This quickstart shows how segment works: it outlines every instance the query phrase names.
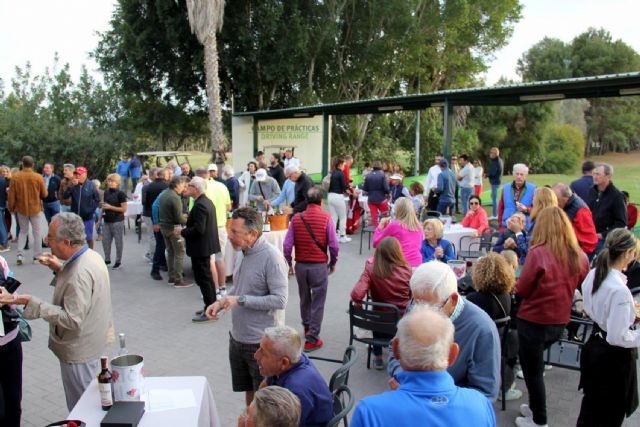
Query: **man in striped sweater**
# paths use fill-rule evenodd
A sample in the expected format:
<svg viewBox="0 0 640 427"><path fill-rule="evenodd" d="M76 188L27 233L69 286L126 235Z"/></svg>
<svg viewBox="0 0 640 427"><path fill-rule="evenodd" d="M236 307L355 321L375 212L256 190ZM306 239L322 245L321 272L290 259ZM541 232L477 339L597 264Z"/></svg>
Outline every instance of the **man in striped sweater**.
<svg viewBox="0 0 640 427"><path fill-rule="evenodd" d="M337 261L339 248L335 227L329 214L322 209L323 190L313 186L307 193L307 209L293 216L283 246L285 258L289 266L289 274L293 274L292 259L292 250L295 245L295 271L300 297L300 305L302 322L304 327L306 341L304 347L305 352L313 351L323 346L323 341L319 336L323 318L328 282L328 275L334 271Z"/></svg>

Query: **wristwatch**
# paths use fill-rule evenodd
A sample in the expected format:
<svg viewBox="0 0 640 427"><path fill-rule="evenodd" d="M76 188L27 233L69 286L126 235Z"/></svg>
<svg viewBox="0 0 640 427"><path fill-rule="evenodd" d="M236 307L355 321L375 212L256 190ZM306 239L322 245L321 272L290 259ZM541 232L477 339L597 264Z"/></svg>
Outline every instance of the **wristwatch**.
<svg viewBox="0 0 640 427"><path fill-rule="evenodd" d="M246 296L244 295L240 296L239 296L237 301L239 306L244 306L246 302Z"/></svg>

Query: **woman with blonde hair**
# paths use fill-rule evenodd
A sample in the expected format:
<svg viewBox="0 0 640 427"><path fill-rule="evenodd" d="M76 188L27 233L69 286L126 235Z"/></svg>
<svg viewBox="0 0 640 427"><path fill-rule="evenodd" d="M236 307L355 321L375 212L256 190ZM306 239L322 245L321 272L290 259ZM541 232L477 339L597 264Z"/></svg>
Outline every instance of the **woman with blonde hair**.
<svg viewBox="0 0 640 427"><path fill-rule="evenodd" d="M393 237L386 237L381 240L377 246L373 257L366 261L364 270L351 293L351 300L356 301L364 300L368 294L372 301L392 304L397 306L399 310L403 314L411 298L409 283L412 275L412 271L403 254L399 241ZM373 345L374 367L379 370L385 369L382 357L382 347Z"/></svg>
<svg viewBox="0 0 640 427"><path fill-rule="evenodd" d="M452 244L448 240L443 239L444 229L442 222L439 219L431 218L424 221L423 225L424 239L421 245L421 254L423 263L435 260L446 263L450 260L455 260L456 258L455 251Z"/></svg>
<svg viewBox="0 0 640 427"><path fill-rule="evenodd" d="M570 221L561 208L552 206L540 210L536 216L537 222L530 240L528 253L516 286L516 293L521 299L517 323L520 361L529 394L529 405L522 405L520 411L523 416L516 418L516 425L521 426L542 426L547 424L545 384L543 376L544 370L543 354L548 347L560 338L569 321L574 292L588 272L589 266L587 257L581 249Z"/></svg>
<svg viewBox="0 0 640 427"><path fill-rule="evenodd" d="M380 241L386 237L395 237L400 243L405 258L411 267L418 267L422 262L422 257L420 252L422 241L422 230L414 209L412 201L408 198L405 197L398 199L395 205L395 215L396 219L392 221L388 217L381 220L373 236L373 245L375 249Z"/></svg>
<svg viewBox="0 0 640 427"><path fill-rule="evenodd" d="M104 221L103 238L103 247L105 259L105 264L109 265L111 262L111 248L112 242L115 238L116 254L116 260L112 268L114 270L119 269L121 265L123 250L124 222L124 215L127 209L127 199L126 195L120 188L121 178L119 174L111 174L107 176L107 188L104 192L103 201L100 205Z"/></svg>
<svg viewBox="0 0 640 427"><path fill-rule="evenodd" d="M555 193L551 188L545 187L539 187L534 191L534 196L532 208L530 214L530 220L532 224L535 220L539 212L543 209L547 207L553 206L558 207L558 202L557 197ZM533 228L533 225L530 227Z"/></svg>
<svg viewBox="0 0 640 427"><path fill-rule="evenodd" d="M637 350L640 345L640 332L634 328L639 316L639 309L634 300L631 292L626 285L626 278L622 272L636 256L637 239L633 233L623 228L617 228L608 233L603 250L598 255L595 260L595 268L591 270L582 284L585 311L594 322L592 333L583 349L580 362L581 375L579 388L583 388L584 394L577 426L621 426L626 416L630 416L638 406L638 390L636 366Z"/></svg>

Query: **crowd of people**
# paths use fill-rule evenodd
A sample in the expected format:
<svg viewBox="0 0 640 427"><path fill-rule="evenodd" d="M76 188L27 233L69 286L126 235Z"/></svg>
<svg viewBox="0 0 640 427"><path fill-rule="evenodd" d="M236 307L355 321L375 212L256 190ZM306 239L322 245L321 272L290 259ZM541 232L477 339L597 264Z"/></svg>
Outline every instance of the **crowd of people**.
<svg viewBox="0 0 640 427"><path fill-rule="evenodd" d="M580 386L585 393L577 425L618 425L637 408L638 399L634 357L640 336L634 328L638 313L630 289L640 284L625 275L638 265L638 240L631 231L634 206L612 183L613 167L585 161L581 179L542 188L528 181L527 165L513 164L513 180L502 185L504 164L497 148L492 148L489 172L493 213L491 218L481 205L483 168L464 154L455 163L438 156L424 186L416 182L406 189L400 167L375 161L365 172L361 190L367 193L375 254L364 262L362 274L351 292L352 301L368 300L396 305L402 316L396 337L377 335L390 340L389 349L373 346L374 368L388 371L390 392L360 400L354 413L353 426L411 425L418 415L444 425L463 425L471 416L475 425L496 425L492 406L504 381L507 401L523 398L515 382L519 364L530 402L521 404L517 426L547 426L544 351L565 334L577 341L569 320L576 301L585 300L580 314L593 320L594 328L582 352ZM230 310L229 357L233 391L244 392L248 413L239 417L238 426L322 426L333 417L332 395L325 381L305 353L324 347L321 335L329 280L338 262L341 244L349 242L346 198L354 197L350 156L335 158L322 190L300 168L300 161L289 151L271 154L268 167L261 151L238 177L229 165L192 167L172 162L144 173L138 159L122 158L104 186L88 179L87 167L65 164L60 178L51 162L43 165L41 174L35 171L36 161L25 155L18 171L0 174L0 251L10 250L6 218L16 221L17 266L24 264L27 247L33 250L33 260L53 270L53 302L0 287L4 334L0 334L0 360L13 374L0 377L3 401L0 424L12 427L20 424L22 354L16 308L23 305L25 319L41 318L50 323L50 348L59 359L67 407L71 410L97 372L99 357L114 338L108 269L122 269L124 223L129 201L140 202L149 237L145 247L152 280L166 280L178 290L195 285L184 276L184 257L190 257L194 278L204 302L192 318L193 323L211 322ZM475 237L495 232L492 251L476 261L471 277L473 292L463 295L454 271L446 264L456 259L456 243L445 240L440 218L418 219L424 207L454 215L459 194L463 225L476 229ZM281 253L263 235L264 215L277 212L291 215ZM283 324L281 313L287 307L289 276L297 279L303 333ZM508 353L503 353L496 320L508 318ZM234 252L235 271L225 272L224 255L231 247ZM0 256L0 283L6 284L12 269ZM93 250L94 240L102 240L103 256ZM232 273L233 286L226 290L227 275Z"/></svg>

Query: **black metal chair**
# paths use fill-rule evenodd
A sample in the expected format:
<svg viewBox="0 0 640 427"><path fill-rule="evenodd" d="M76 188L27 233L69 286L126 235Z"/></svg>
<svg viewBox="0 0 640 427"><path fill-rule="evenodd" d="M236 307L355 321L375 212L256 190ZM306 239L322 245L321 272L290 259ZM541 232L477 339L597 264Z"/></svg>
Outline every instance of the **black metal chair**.
<svg viewBox="0 0 640 427"><path fill-rule="evenodd" d="M350 339L349 344L352 345L354 341L358 341L367 344L368 348L367 359L367 369L370 369L370 361L372 350L374 345L387 346L396 333L397 329L397 324L400 319L400 311L396 305L369 301L349 301L349 307L350 329ZM371 331L373 337L358 337L355 333L356 327L362 330Z"/></svg>
<svg viewBox="0 0 640 427"><path fill-rule="evenodd" d="M501 347L501 386L502 410L505 411L506 409L506 392L510 384L506 384L504 380L505 372L505 367L507 362L508 346L508 341L509 327L511 320L509 316L495 320L494 321L500 337Z"/></svg>
<svg viewBox="0 0 640 427"><path fill-rule="evenodd" d="M437 211L429 210L425 205L420 212L419 218L420 222L424 222L426 219L433 218L440 218L441 214L441 213Z"/></svg>
<svg viewBox="0 0 640 427"><path fill-rule="evenodd" d="M309 359L317 360L342 364L332 375L329 382L329 389L333 392L340 388L340 387L348 385L349 373L350 369L355 363L358 356L357 350L353 345L349 345L345 350L344 355L342 360L325 358L316 356L308 356Z"/></svg>
<svg viewBox="0 0 640 427"><path fill-rule="evenodd" d="M355 398L351 390L345 385L344 385L333 392L333 409L334 417L327 423L326 427L335 427L339 425L341 421L343 422L345 427L348 427L348 413L352 410L355 403Z"/></svg>
<svg viewBox="0 0 640 427"><path fill-rule="evenodd" d="M593 321L589 318L580 314L576 308L576 304L582 300L576 300L573 304L569 323L566 332L566 338L564 336L549 347L546 352L545 364L561 367L573 370L580 370L580 358L582 349L588 338L593 327ZM567 353L571 350L575 350L575 361L571 361L564 358L565 350L569 350ZM552 350L557 351L557 360L551 360L551 356Z"/></svg>
<svg viewBox="0 0 640 427"><path fill-rule="evenodd" d="M373 225L366 226L366 216L367 218L366 211L361 217L361 226L360 241L359 254L361 255L362 253L363 239L366 232L368 235L368 249L371 250L371 240L372 236L376 229Z"/></svg>
<svg viewBox="0 0 640 427"><path fill-rule="evenodd" d="M468 236L461 237L459 241L459 247L462 248L465 239L471 241L468 245L469 250L459 250L457 258L465 260L471 258L479 258L492 250L493 239L497 237L497 232L485 232L491 230L486 229L481 233L479 238ZM477 250L472 250L473 247L477 247Z"/></svg>

